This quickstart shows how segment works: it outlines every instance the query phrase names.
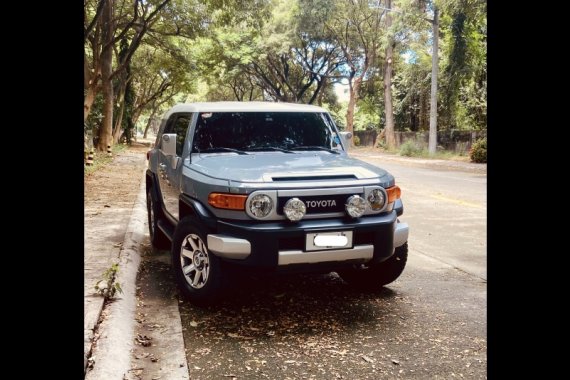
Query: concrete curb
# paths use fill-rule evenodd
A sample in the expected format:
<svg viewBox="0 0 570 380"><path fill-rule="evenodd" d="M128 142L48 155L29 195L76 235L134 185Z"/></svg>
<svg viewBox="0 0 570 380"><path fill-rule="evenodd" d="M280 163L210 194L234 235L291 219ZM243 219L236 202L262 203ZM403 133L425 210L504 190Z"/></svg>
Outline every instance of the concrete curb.
<svg viewBox="0 0 570 380"><path fill-rule="evenodd" d="M139 192L136 199L119 256L119 269L116 280L120 283L123 291L113 302L109 303L106 309L107 318L99 325L99 338L93 353L94 361L93 369L86 373L85 380L124 380L132 367L132 354L134 346L135 316L137 307L136 294L136 285L137 275L141 261L140 247L146 236L147 217L145 172L143 171ZM164 313L168 315L169 325L169 333L162 336L170 348L179 347L165 355L162 365L176 378L183 379L189 378L182 332L181 318L176 300Z"/></svg>
<svg viewBox="0 0 570 380"><path fill-rule="evenodd" d="M104 304L104 298L101 296L93 294L94 295L89 295L90 301L95 306L91 307L84 306L85 310L84 323L84 372L86 372L88 363L88 359L91 353L93 344L94 336L94 330L100 317Z"/></svg>
<svg viewBox="0 0 570 380"><path fill-rule="evenodd" d="M140 188L127 229L119 257L119 270L115 281L120 282L123 292L107 305L108 318L102 322L99 328L99 338L93 353L94 363L93 369L86 373L85 379L114 379L121 380L130 368L131 364L131 351L133 347L136 304L136 277L141 260L139 248L145 236L146 204L145 178L143 173Z"/></svg>

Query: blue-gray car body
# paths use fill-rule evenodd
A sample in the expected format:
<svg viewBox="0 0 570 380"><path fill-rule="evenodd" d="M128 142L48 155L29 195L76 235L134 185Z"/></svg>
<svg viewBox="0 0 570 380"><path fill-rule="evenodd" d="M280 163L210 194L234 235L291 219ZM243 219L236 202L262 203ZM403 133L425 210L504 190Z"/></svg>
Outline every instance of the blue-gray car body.
<svg viewBox="0 0 570 380"><path fill-rule="evenodd" d="M333 270L355 264L369 265L387 260L408 240L408 225L398 220L404 211L400 196L388 203L388 189L395 189L395 178L384 169L350 157L348 153L348 134L339 132L328 112L321 107L284 103L256 102L210 102L180 104L173 107L163 116L154 147L148 152L147 187L150 195L159 208L153 217L160 232L172 240L180 221L190 217L205 228L207 249L220 260L239 265L266 269ZM300 220L290 220L283 209L293 197L302 202L287 208L299 212ZM245 201L243 209L221 206L212 201L215 197L232 202ZM375 197L386 197L380 208L373 209L369 200ZM349 211L362 214L356 217L349 215ZM311 123L319 130L314 134ZM255 120L250 127L248 119Z"/></svg>

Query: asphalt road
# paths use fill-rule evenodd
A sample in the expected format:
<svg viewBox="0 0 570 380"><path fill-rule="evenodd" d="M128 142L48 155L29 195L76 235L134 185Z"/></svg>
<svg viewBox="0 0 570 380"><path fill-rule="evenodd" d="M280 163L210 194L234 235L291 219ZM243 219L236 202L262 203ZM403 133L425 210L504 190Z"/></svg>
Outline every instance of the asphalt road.
<svg viewBox="0 0 570 380"><path fill-rule="evenodd" d="M400 163L388 162L380 157L368 156L359 156L358 158L387 170L396 177L396 183L401 187L404 206L404 213L402 220L409 223L411 230L409 241L411 253L425 255L448 264L456 268L485 280L487 279L486 266L486 223L487 207L486 192L487 180L486 175L459 171L420 168Z"/></svg>
<svg viewBox="0 0 570 380"><path fill-rule="evenodd" d="M395 175L397 183L402 189L405 210L402 219L410 224L409 255L407 267L399 279L376 293L364 293L353 290L335 274L257 278L250 276L238 277L229 297L216 306L198 308L181 299L180 308L189 371L191 379L302 379L307 378L330 379L443 379L458 378L483 379L487 377L486 276L486 176L459 171L427 169L390 162L372 157L366 161L385 168Z"/></svg>

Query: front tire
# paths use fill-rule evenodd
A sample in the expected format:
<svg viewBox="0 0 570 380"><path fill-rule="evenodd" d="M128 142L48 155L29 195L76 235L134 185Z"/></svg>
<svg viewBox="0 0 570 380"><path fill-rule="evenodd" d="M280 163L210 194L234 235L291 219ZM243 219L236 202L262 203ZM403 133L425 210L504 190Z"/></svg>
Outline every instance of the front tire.
<svg viewBox="0 0 570 380"><path fill-rule="evenodd" d="M171 252L172 256L172 266L177 284L183 295L193 303L199 305L204 305L213 303L220 297L222 290L222 276L221 263L218 257L211 253L207 246L206 232L194 218L187 217L179 222L174 235Z"/></svg>
<svg viewBox="0 0 570 380"><path fill-rule="evenodd" d="M359 289L366 290L376 290L394 281L400 276L404 269L407 261L408 253L408 245L407 242L396 248L394 254L387 260L383 262L366 266L362 265L348 269L340 270L338 273L344 281Z"/></svg>

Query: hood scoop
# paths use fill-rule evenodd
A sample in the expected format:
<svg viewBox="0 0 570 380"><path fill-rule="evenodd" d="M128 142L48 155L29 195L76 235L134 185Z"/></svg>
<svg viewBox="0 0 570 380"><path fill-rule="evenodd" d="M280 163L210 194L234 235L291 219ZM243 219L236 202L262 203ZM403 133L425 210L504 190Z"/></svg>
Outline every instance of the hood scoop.
<svg viewBox="0 0 570 380"><path fill-rule="evenodd" d="M272 176L271 179L273 182L288 181L309 181L313 180L317 181L322 180L353 180L358 178L354 175L350 174L342 175L300 175L278 176Z"/></svg>

